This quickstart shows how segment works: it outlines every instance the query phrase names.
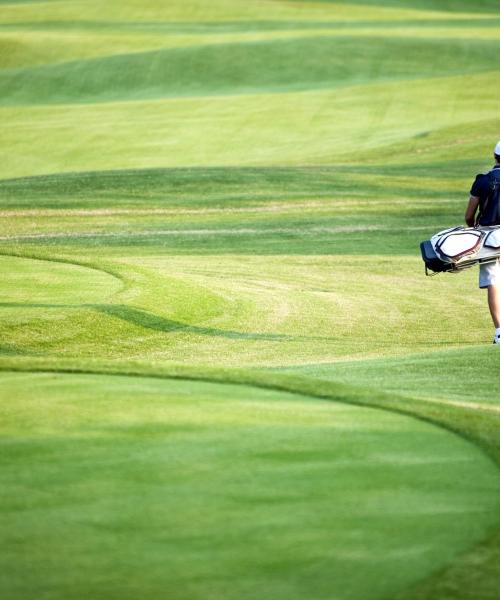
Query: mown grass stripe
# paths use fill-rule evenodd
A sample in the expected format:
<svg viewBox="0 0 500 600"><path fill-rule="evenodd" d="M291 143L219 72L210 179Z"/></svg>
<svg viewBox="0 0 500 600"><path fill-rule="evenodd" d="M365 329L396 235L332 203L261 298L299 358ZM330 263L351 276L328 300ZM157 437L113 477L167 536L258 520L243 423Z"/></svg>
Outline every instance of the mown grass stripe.
<svg viewBox="0 0 500 600"><path fill-rule="evenodd" d="M401 38L365 38L362 45L357 37L340 37L318 36L287 40L244 42L162 50L69 62L65 64L31 67L0 71L0 105L102 102L185 96L193 96L307 90L401 80L494 71L497 46L496 42L470 40L465 46L462 40L445 40ZM364 49L367 44L373 49L368 55ZM349 56L349 69L344 63Z"/></svg>
<svg viewBox="0 0 500 600"><path fill-rule="evenodd" d="M423 403L419 400L370 388L307 377L291 375L253 369L218 368L208 367L192 367L184 365L152 366L148 363L132 362L81 361L63 358L62 359L33 357L0 358L0 370L7 371L81 373L166 378L207 381L260 387L304 395L316 398L387 410L414 417L447 429L478 445L500 466L500 414L498 410L493 420L490 413L483 415L471 411L467 406L450 404L441 405L437 399L434 403Z"/></svg>

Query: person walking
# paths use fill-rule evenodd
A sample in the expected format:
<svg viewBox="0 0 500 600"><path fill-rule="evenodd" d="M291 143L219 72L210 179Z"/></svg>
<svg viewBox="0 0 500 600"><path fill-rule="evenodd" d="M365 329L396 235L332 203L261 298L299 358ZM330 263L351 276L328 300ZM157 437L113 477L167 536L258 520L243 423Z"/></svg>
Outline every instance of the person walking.
<svg viewBox="0 0 500 600"><path fill-rule="evenodd" d="M500 225L500 142L499 140L494 149L495 166L487 173L477 175L471 188L469 201L465 215L465 222L469 227L480 226ZM488 304L493 323L496 329L493 343L500 344L500 258L493 262L480 265L479 282L479 288L487 288L488 294Z"/></svg>

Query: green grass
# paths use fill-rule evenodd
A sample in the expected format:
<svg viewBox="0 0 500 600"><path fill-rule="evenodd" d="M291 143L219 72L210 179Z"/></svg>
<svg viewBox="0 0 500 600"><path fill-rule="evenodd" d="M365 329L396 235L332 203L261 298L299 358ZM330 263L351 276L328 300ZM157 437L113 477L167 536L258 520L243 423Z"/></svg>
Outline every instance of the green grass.
<svg viewBox="0 0 500 600"><path fill-rule="evenodd" d="M101 171L104 165L109 169L131 169L204 166L304 166L360 163L364 158L373 159L382 149L394 159L402 154L406 156L422 139L432 134L438 145L437 152L424 157L432 162L435 158L450 160L450 147L467 139L467 131L485 157L491 153L492 123L498 120L494 81L496 71L466 76L447 76L411 81L402 86L397 81L350 86L342 89L258 94L211 96L203 98L180 98L135 101L16 107L6 107L1 111L5 121L1 136L2 148L0 176L4 178L74 171ZM476 89L492 89L492 94L478 95ZM434 110L434 106L447 106L446 110ZM449 128L455 132L450 145ZM464 129L456 126L460 122L468 123Z"/></svg>
<svg viewBox="0 0 500 600"><path fill-rule="evenodd" d="M374 5L378 7L386 6L390 7L428 9L453 12L460 11L467 11L473 8L473 11L478 13L489 11L493 12L498 8L495 0L480 0L474 3L473 7L465 0L367 0L301 0L299 1L330 2L335 2L335 4L345 4L349 5L358 3L364 5Z"/></svg>
<svg viewBox="0 0 500 600"><path fill-rule="evenodd" d="M437 354L417 354L401 358L390 358L367 361L362 360L350 363L328 363L306 366L292 371L328 380L349 382L353 380L365 385L373 385L385 391L432 400L440 399L451 402L462 402L480 406L494 408L498 401L496 389L498 359L494 348L485 347L454 350Z"/></svg>
<svg viewBox="0 0 500 600"><path fill-rule="evenodd" d="M490 166L492 149L499 136L497 52L500 28L495 2L405 0L244 2L240 0L76 1L0 2L0 544L0 595L10 600L157 597L175 600L257 598L384 600L496 600L500 584L498 351L491 344L492 328L475 270L425 279L417 244L439 229L461 223L472 178Z"/></svg>
<svg viewBox="0 0 500 600"><path fill-rule="evenodd" d="M2 468L2 535L7 547L2 559L5 589L19 598L39 594L38 580L64 598L166 595L170 598L252 598L261 591L274 597L301 598L308 594L324 599L338 593L350 598L383 597L446 561L471 541L482 537L486 525L494 518L500 483L494 466L460 439L409 418L363 409L309 401L304 397L237 386L90 375L16 375L4 373L1 381L9 386L9 394L3 397L2 436L7 444ZM391 579L379 578L380 568L395 572ZM362 568L367 577L355 577ZM380 515L381 505L390 518ZM8 400L15 393L15 405Z"/></svg>
<svg viewBox="0 0 500 600"><path fill-rule="evenodd" d="M430 40L398 38L365 38L360 46L359 37L320 36L308 38L227 44L198 45L191 47L121 55L60 64L10 70L0 73L1 104L83 103L185 96L230 95L248 93L328 89L386 81L494 71L491 59L497 47L496 41L470 41L465 45L461 39ZM374 49L367 55L366 46ZM349 63L344 62L349 55Z"/></svg>

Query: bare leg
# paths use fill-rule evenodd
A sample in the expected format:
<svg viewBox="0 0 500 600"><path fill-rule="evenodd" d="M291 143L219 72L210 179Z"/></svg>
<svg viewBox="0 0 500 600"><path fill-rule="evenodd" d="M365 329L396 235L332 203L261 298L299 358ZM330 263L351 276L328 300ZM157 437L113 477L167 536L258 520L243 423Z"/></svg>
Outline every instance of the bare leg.
<svg viewBox="0 0 500 600"><path fill-rule="evenodd" d="M488 286L488 303L491 315L495 328L500 328L500 284L497 284Z"/></svg>

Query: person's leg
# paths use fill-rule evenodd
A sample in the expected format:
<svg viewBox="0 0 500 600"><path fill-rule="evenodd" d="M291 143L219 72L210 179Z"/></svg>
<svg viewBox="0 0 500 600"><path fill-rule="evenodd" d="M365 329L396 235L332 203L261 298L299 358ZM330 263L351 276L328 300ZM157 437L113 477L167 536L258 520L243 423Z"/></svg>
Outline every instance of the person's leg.
<svg viewBox="0 0 500 600"><path fill-rule="evenodd" d="M488 289L488 303L490 312L495 328L500 328L500 284L496 284L494 285L489 285L487 289Z"/></svg>
<svg viewBox="0 0 500 600"><path fill-rule="evenodd" d="M479 280L479 288L487 288L489 310L496 330L495 332L494 343L500 344L500 261L498 258L497 261L480 265Z"/></svg>

